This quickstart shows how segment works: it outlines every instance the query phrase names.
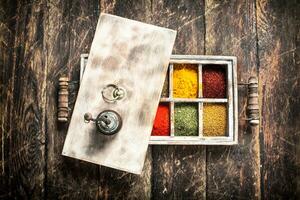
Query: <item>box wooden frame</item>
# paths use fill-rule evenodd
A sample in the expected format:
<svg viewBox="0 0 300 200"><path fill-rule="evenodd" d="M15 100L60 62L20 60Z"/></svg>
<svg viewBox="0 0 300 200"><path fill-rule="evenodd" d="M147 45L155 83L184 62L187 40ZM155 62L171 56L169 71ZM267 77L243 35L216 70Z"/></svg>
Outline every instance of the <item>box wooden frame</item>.
<svg viewBox="0 0 300 200"><path fill-rule="evenodd" d="M195 55L172 55L170 61L168 73L169 73L169 97L165 98L163 96L159 102L168 102L170 106L170 136L151 136L150 139L149 144L154 145L233 145L238 143L238 107L237 78L237 59L233 56L217 56ZM222 99L206 98L202 98L202 90L198 89L198 98L194 99L177 98L173 98L172 90L173 86L173 64L195 64L198 68L198 83L202 83L202 65L219 65L226 66L227 84L227 97ZM185 103L189 102L198 104L198 130L199 136L174 136L174 104L180 102ZM203 136L203 103L227 103L227 129L228 133L224 136ZM80 75L80 81L82 77L88 57L88 54L81 54Z"/></svg>

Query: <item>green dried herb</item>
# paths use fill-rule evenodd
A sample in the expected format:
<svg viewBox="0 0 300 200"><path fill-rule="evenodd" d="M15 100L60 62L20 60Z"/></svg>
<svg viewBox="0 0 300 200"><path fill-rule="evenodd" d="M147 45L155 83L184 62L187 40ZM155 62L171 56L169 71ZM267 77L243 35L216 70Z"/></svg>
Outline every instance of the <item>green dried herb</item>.
<svg viewBox="0 0 300 200"><path fill-rule="evenodd" d="M177 103L179 104L175 104L174 112L175 118L174 129L174 135L177 136L198 136L198 113L197 104L187 103Z"/></svg>

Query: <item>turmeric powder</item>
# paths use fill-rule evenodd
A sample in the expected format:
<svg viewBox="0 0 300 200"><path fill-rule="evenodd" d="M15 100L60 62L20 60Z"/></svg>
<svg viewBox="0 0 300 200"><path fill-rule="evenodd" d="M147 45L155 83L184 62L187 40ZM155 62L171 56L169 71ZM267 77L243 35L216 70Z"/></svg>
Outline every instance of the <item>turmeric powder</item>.
<svg viewBox="0 0 300 200"><path fill-rule="evenodd" d="M176 64L178 65L174 65L173 78L173 96L176 98L197 98L198 90L198 78L197 67L194 66L190 64Z"/></svg>
<svg viewBox="0 0 300 200"><path fill-rule="evenodd" d="M225 136L227 119L227 115L226 113L227 109L225 104L213 104L209 103L211 104L204 104L203 109L203 135L206 136Z"/></svg>

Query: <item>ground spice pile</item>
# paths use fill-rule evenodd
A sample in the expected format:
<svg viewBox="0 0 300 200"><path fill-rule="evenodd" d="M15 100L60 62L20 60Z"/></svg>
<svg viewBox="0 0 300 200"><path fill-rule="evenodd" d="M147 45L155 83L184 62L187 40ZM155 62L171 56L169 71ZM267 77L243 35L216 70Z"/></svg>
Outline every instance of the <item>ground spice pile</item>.
<svg viewBox="0 0 300 200"><path fill-rule="evenodd" d="M202 72L203 90L203 97L206 98L226 98L226 74L225 67L219 66L214 66L210 65L208 66L203 66Z"/></svg>
<svg viewBox="0 0 300 200"><path fill-rule="evenodd" d="M226 111L227 109L225 104L204 104L203 113L203 135L206 136L225 136L226 131L227 117Z"/></svg>
<svg viewBox="0 0 300 200"><path fill-rule="evenodd" d="M186 104L180 103L182 104L175 104L174 113L175 117L174 130L174 135L177 136L197 136L198 134L198 113L197 104Z"/></svg>
<svg viewBox="0 0 300 200"><path fill-rule="evenodd" d="M162 91L161 96L162 97L168 97L169 95L169 76L167 72L167 75L166 75Z"/></svg>
<svg viewBox="0 0 300 200"><path fill-rule="evenodd" d="M173 96L176 98L197 98L198 90L198 78L197 67L194 66L190 64L182 64L180 65L174 65L173 78Z"/></svg>
<svg viewBox="0 0 300 200"><path fill-rule="evenodd" d="M170 134L170 120L169 109L169 105L167 104L160 104L157 110L157 111L151 135L154 136L169 136Z"/></svg>

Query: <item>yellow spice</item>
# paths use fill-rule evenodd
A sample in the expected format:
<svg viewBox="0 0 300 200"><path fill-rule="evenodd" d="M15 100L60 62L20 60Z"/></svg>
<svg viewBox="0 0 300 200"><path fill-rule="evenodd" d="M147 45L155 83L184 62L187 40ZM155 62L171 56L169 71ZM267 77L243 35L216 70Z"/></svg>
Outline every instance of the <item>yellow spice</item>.
<svg viewBox="0 0 300 200"><path fill-rule="evenodd" d="M198 86L198 78L197 67L192 66L187 64L185 65L175 65L173 73L173 96L176 98L197 98L198 89L197 84Z"/></svg>
<svg viewBox="0 0 300 200"><path fill-rule="evenodd" d="M203 115L203 135L206 136L225 136L227 119L227 115L226 113L227 109L225 104L204 104Z"/></svg>

